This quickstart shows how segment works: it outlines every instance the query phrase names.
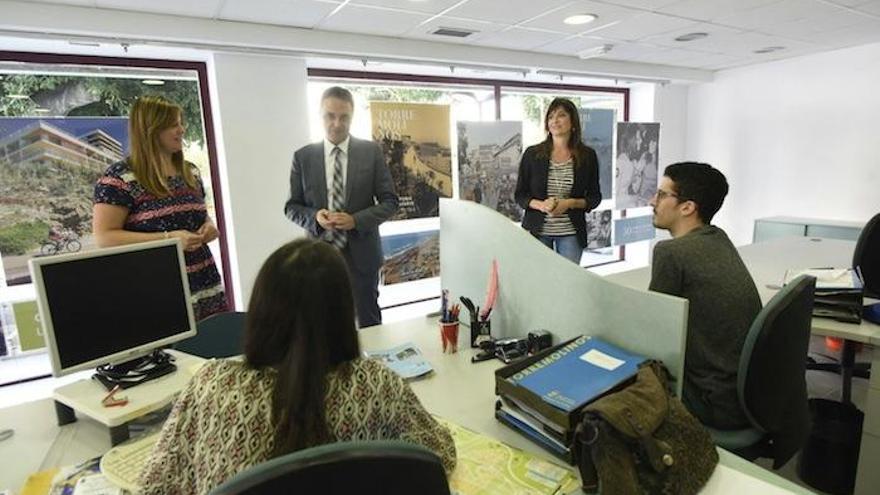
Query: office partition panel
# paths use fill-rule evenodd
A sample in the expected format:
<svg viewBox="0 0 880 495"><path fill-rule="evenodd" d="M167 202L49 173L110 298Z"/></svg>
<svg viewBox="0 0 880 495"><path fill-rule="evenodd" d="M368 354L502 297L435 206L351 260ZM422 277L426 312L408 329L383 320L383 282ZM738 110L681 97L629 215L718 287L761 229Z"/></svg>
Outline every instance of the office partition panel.
<svg viewBox="0 0 880 495"><path fill-rule="evenodd" d="M628 287L611 282L574 264L547 248L525 230L494 210L470 201L440 199L440 239L441 283L455 301L464 294L480 306L485 305L487 284L492 261L497 259L499 288L495 307L490 316L492 333L496 337L520 337L535 329L547 329L558 342L583 334L597 336L631 351L663 361L677 380L683 373L688 304L685 299ZM680 392L681 379L676 385Z"/></svg>

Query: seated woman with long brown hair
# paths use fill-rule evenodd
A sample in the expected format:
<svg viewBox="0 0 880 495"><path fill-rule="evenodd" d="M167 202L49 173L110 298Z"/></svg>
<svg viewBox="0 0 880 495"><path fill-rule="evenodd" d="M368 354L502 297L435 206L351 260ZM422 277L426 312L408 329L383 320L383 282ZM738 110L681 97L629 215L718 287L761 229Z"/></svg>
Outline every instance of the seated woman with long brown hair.
<svg viewBox="0 0 880 495"><path fill-rule="evenodd" d="M330 244L302 238L277 249L262 266L255 282L246 319L243 361L223 359L205 363L178 398L140 479L144 494L176 494L205 493L245 468L277 456L309 447L338 441L396 439L423 445L439 455L448 473L454 468L457 456L450 432L431 417L405 382L379 362L361 358L351 285L343 257Z"/></svg>

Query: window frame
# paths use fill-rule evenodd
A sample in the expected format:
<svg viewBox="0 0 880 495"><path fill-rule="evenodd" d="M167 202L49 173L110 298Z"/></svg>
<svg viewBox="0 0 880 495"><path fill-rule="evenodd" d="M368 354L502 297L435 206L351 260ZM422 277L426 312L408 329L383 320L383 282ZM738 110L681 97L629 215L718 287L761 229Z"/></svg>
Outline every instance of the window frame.
<svg viewBox="0 0 880 495"><path fill-rule="evenodd" d="M219 239L224 288L229 308L235 307L235 296L231 273L231 263L229 259L228 239L226 227L226 214L222 197L219 164L217 156L214 123L211 110L212 106L209 90L207 63L202 61L168 60L141 58L123 58L119 57L12 51L0 51L0 62L94 66L105 66L132 68L182 70L193 71L197 74L208 161L211 174L212 198L214 202L216 226L221 234Z"/></svg>

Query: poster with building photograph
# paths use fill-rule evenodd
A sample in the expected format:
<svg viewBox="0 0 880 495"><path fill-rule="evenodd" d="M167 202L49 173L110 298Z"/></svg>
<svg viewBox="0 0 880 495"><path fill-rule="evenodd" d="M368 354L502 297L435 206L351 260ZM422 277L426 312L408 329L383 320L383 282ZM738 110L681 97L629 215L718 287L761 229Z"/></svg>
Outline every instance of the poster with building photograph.
<svg viewBox="0 0 880 495"><path fill-rule="evenodd" d="M107 167L127 156L128 138L128 119L124 117L89 118L0 118L0 248L7 285L30 284L27 261L31 257L77 251L94 247L91 231L92 203L95 182Z"/></svg>
<svg viewBox="0 0 880 495"><path fill-rule="evenodd" d="M439 216L439 197L452 197L452 168L450 134L449 105L384 102L374 101L370 103L373 140L381 146L390 169L395 189L400 198L400 208L393 219L406 219Z"/></svg>
<svg viewBox="0 0 880 495"><path fill-rule="evenodd" d="M477 122L457 122L459 181L459 198L474 201L494 209L516 222L520 222L524 211L514 200L514 191L516 186L519 161L522 151L522 123L517 121Z"/></svg>
<svg viewBox="0 0 880 495"><path fill-rule="evenodd" d="M584 108L579 110L582 129L582 139L585 144L593 149L597 155L599 170L599 179L602 199L612 198L612 177L613 145L615 118L615 110L607 109Z"/></svg>
<svg viewBox="0 0 880 495"><path fill-rule="evenodd" d="M587 249L600 249L610 247L612 239L612 212L609 208L608 210L596 210L586 213L587 243Z"/></svg>
<svg viewBox="0 0 880 495"><path fill-rule="evenodd" d="M381 239L384 256L384 262L380 272L380 280L383 285L388 285L440 276L439 243L439 230L433 230L385 236Z"/></svg>
<svg viewBox="0 0 880 495"><path fill-rule="evenodd" d="M660 123L640 123L618 122L617 127L616 188L616 208L621 209L647 206L657 188Z"/></svg>

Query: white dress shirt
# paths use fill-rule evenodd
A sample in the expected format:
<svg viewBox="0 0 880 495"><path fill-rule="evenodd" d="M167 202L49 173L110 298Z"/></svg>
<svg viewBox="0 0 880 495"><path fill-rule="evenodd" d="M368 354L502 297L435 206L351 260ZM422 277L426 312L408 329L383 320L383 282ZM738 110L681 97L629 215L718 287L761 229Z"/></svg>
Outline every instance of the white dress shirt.
<svg viewBox="0 0 880 495"><path fill-rule="evenodd" d="M343 192L345 189L347 175L348 153L349 149L350 137L346 137L346 139L337 145L334 144L324 137L324 153L327 191L328 205L328 209L332 209L334 203L333 192L334 162L333 149L338 146L340 149L340 154L339 158L342 169L342 180ZM341 202L344 204L345 199L341 197Z"/></svg>

